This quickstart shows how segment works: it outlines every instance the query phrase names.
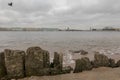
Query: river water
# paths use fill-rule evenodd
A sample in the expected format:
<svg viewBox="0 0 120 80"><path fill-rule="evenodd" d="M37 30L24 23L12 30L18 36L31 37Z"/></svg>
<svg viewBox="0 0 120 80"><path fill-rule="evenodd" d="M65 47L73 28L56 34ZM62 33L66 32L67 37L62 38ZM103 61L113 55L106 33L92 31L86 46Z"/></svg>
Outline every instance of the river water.
<svg viewBox="0 0 120 80"><path fill-rule="evenodd" d="M9 31L1 31L0 34L0 50L2 51L7 48L11 49L15 49L26 50L28 47L33 46L39 46L44 49L49 51L51 54L56 51L59 52L65 53L69 53L69 50L78 50L82 49L88 51L90 53L94 53L92 52L97 51L104 54L108 54L111 55L116 54L120 54L120 32L109 31L103 32L92 32L88 31L74 32L62 32L64 31L59 32L53 31L55 32L46 32L48 31L40 32L32 32L14 31L15 32ZM65 54L69 59L65 58L68 60L71 59L71 55L67 54Z"/></svg>

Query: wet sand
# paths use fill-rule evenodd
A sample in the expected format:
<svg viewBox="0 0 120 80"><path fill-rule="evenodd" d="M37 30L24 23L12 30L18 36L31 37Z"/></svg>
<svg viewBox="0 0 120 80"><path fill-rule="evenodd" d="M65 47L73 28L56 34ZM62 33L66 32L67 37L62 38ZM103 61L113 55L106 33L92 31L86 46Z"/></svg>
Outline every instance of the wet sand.
<svg viewBox="0 0 120 80"><path fill-rule="evenodd" d="M86 71L79 73L64 74L60 75L52 76L41 76L37 77L39 76L34 76L22 79L18 79L21 80L120 80L120 68L116 68L112 69L113 68L100 67L102 68L97 68L90 71Z"/></svg>

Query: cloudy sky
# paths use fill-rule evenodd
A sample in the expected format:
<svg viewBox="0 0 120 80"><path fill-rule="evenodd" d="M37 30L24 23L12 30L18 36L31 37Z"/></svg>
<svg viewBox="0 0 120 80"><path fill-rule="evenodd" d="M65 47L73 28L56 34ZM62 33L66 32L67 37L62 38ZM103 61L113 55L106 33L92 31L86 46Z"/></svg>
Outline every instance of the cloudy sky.
<svg viewBox="0 0 120 80"><path fill-rule="evenodd" d="M0 26L5 27L52 27L63 28L67 27L74 28L87 29L91 27L95 27L99 28L102 26L112 26L119 27L120 25L120 0L0 0ZM8 6L8 3L12 1L13 3L13 7Z"/></svg>

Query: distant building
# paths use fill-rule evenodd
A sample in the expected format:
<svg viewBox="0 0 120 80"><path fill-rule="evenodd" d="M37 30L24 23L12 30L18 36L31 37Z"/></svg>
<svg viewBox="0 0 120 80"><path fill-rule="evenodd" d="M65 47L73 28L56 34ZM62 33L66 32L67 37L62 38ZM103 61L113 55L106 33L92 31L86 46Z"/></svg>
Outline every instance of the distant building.
<svg viewBox="0 0 120 80"><path fill-rule="evenodd" d="M59 31L59 29L57 28L42 28L39 30L44 31Z"/></svg>
<svg viewBox="0 0 120 80"><path fill-rule="evenodd" d="M66 31L69 31L70 29L71 28L67 27Z"/></svg>
<svg viewBox="0 0 120 80"><path fill-rule="evenodd" d="M106 27L101 30L105 31L116 31L116 29L111 27Z"/></svg>
<svg viewBox="0 0 120 80"><path fill-rule="evenodd" d="M97 31L97 29L92 29L92 31Z"/></svg>

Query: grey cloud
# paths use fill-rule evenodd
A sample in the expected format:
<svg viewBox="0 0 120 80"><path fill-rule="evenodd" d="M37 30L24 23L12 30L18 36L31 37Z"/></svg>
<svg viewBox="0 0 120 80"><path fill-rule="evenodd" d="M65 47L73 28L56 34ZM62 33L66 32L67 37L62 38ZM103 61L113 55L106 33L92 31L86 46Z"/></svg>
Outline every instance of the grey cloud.
<svg viewBox="0 0 120 80"><path fill-rule="evenodd" d="M74 26L79 26L77 27L81 28L81 26L102 25L105 25L103 26L110 25L114 25L119 26L120 24L119 25L120 18L119 20L120 12L120 1L118 0L10 0L13 1L13 7L10 7L6 4L11 1L9 0L0 0L0 25L3 26L10 27L14 26L25 27L31 26L42 27L54 27L63 28L58 26L72 26L70 27L74 28ZM83 27L86 28L88 27Z"/></svg>

